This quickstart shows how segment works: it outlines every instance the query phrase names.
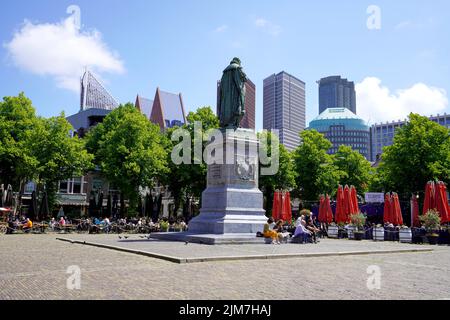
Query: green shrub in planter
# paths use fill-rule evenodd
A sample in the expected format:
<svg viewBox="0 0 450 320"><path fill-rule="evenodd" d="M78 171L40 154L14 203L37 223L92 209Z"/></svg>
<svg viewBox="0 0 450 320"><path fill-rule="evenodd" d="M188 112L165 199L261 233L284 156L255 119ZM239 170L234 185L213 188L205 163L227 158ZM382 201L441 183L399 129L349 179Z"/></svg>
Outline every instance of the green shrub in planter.
<svg viewBox="0 0 450 320"><path fill-rule="evenodd" d="M355 214L351 215L351 224L355 227L354 236L355 240L362 240L362 237L363 239L365 233L364 228L364 226L366 222L367 217L360 212L357 214Z"/></svg>
<svg viewBox="0 0 450 320"><path fill-rule="evenodd" d="M441 219L439 215L436 211L432 210L429 210L426 214L420 217L420 219L423 225L427 231L427 235L426 235L430 244L437 244L439 236L440 235L435 232L440 229L441 225Z"/></svg>

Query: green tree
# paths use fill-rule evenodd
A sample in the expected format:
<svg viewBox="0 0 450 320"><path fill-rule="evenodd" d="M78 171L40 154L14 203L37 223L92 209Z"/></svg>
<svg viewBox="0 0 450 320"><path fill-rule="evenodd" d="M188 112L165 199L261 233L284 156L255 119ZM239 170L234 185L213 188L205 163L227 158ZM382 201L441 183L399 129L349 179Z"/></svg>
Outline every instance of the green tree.
<svg viewBox="0 0 450 320"><path fill-rule="evenodd" d="M60 116L47 119L45 118L39 118L38 124L30 135L29 144L33 156L38 162L34 176L40 187L45 186L48 195L49 207L51 211L55 204L55 197L57 190L57 186L59 181L82 175L92 167L92 162L93 156L86 151L84 141L76 136L72 136L69 132L74 130L71 124L65 119L64 112Z"/></svg>
<svg viewBox="0 0 450 320"><path fill-rule="evenodd" d="M441 180L447 183L450 183L450 130L432 121L425 117L415 114L410 114L408 122L396 132L394 139L393 145L384 148L381 162L377 173L385 190L393 190L398 192L405 197L409 197L411 192L423 191L428 180Z"/></svg>
<svg viewBox="0 0 450 320"><path fill-rule="evenodd" d="M137 207L139 187L152 187L157 177L167 170L167 156L159 126L153 124L130 103L118 107L106 116L103 122L91 130L87 136L87 149L96 156L94 161L99 167L103 175L122 192L123 196L129 199L130 214L135 213Z"/></svg>
<svg viewBox="0 0 450 320"><path fill-rule="evenodd" d="M16 97L5 97L0 103L0 183L11 184L15 190L19 189L33 174L38 163L31 153L29 142L31 134L38 124L38 120L33 106L31 100L26 97L23 92Z"/></svg>
<svg viewBox="0 0 450 320"><path fill-rule="evenodd" d="M339 171L333 161L333 157L326 152L333 146L322 134L314 130L305 130L300 135L302 143L294 152L296 176L296 182L299 189L301 199L305 201L315 201L319 198L320 194L326 193L332 195L336 192L339 180Z"/></svg>
<svg viewBox="0 0 450 320"><path fill-rule="evenodd" d="M200 108L197 111L188 113L187 119L188 123L181 128L188 132L190 137L191 153L191 159L192 163L188 164L174 164L171 158L172 152L179 141L172 141L172 136L175 131L180 128L172 128L166 131L165 147L168 155L167 161L169 170L165 174L161 176L161 182L168 186L174 199L175 209L175 213L182 205L186 206L189 202L191 198L200 198L202 193L206 187L207 166L200 158L196 158L194 152L194 138L201 140L203 150L207 143L207 132L211 129L217 129L219 126L219 120L210 107L208 106ZM201 123L201 126L197 128L195 122Z"/></svg>
<svg viewBox="0 0 450 320"><path fill-rule="evenodd" d="M265 203L267 212L272 210L274 191L278 189L287 190L291 190L296 187L295 176L295 167L293 158L290 152L283 145L279 143L278 137L270 132L263 132L258 134L258 138L261 144L260 151L268 156L269 163L272 164L278 157L278 169L276 173L272 175L261 175L261 169L265 167L269 167L269 165L266 166L260 165L259 186L263 193L266 199ZM272 154L272 143L277 142L279 148L275 150L275 154Z"/></svg>
<svg viewBox="0 0 450 320"><path fill-rule="evenodd" d="M371 177L371 167L370 162L365 159L359 152L352 150L350 146L341 145L338 150L338 151L334 156L334 165L338 168L340 176L339 184L346 185L351 185L355 186L359 194L363 194L368 191L369 184Z"/></svg>

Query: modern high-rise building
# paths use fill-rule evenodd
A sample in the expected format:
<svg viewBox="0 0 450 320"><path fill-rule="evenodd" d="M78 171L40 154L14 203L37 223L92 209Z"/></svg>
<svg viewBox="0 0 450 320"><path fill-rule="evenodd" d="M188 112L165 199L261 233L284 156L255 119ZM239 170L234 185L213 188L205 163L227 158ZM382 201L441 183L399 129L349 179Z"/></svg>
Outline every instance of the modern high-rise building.
<svg viewBox="0 0 450 320"><path fill-rule="evenodd" d="M299 133L304 130L306 126L306 110L305 83L297 78L283 71L277 74L274 74L265 79L263 85L263 129L269 130L274 129L279 130L279 136L280 142L290 151L294 150L300 143Z"/></svg>
<svg viewBox="0 0 450 320"><path fill-rule="evenodd" d="M311 121L308 129L313 129L324 135L332 144L332 146L328 152L330 154L335 154L341 145L344 145L352 147L352 149L357 151L367 159L370 159L370 129L366 122L346 108L328 108L315 119Z"/></svg>
<svg viewBox="0 0 450 320"><path fill-rule="evenodd" d="M341 78L341 76L332 76L323 78L317 82L319 85L319 114L323 113L326 109L331 108L346 108L356 114L356 95L354 82L350 82L346 79Z"/></svg>
<svg viewBox="0 0 450 320"><path fill-rule="evenodd" d="M119 104L113 97L94 76L91 72L87 70L84 74L81 79L80 108L80 112L91 108L96 109L112 110L118 107Z"/></svg>
<svg viewBox="0 0 450 320"><path fill-rule="evenodd" d="M375 161L382 155L384 147L392 145L396 131L402 127L406 124L406 120L397 120L399 121L388 122L375 124L371 126L370 133L370 143L371 147L370 158L371 161ZM429 118L430 120L450 129L450 114L445 113L442 115L430 116Z"/></svg>
<svg viewBox="0 0 450 320"><path fill-rule="evenodd" d="M256 102L256 87L254 83L249 79L245 84L246 95L245 96L245 115L241 121L240 125L243 128L251 129L255 130L256 125L255 122L256 112L255 114ZM217 97L216 114L218 114L218 110L220 95L220 86L221 82L220 79L217 83Z"/></svg>

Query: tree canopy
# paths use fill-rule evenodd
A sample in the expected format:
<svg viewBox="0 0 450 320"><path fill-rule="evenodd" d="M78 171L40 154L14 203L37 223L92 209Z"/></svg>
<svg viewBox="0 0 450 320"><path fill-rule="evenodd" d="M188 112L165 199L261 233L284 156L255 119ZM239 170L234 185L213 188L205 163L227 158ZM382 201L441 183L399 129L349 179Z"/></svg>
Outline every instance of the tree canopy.
<svg viewBox="0 0 450 320"><path fill-rule="evenodd" d="M299 147L294 152L296 179L296 183L299 189L300 196L301 200L308 201L317 201L320 195L326 193L332 195L335 193L339 182L339 171L334 162L332 156L327 153L332 145L322 134L314 130L306 130L300 133L301 143Z"/></svg>
<svg viewBox="0 0 450 320"><path fill-rule="evenodd" d="M339 148L337 153L333 156L335 165L339 171L339 184L344 185L355 186L358 193L363 194L368 191L368 189L371 177L371 167L370 162L366 159L358 152L354 150L349 146L341 145Z"/></svg>
<svg viewBox="0 0 450 320"><path fill-rule="evenodd" d="M99 167L103 175L113 184L131 201L130 206L132 212L137 205L139 187L152 187L156 177L167 170L167 154L163 144L159 126L153 124L130 103L119 107L106 116L103 122L92 129L87 136L87 148L95 157L94 161Z"/></svg>
<svg viewBox="0 0 450 320"><path fill-rule="evenodd" d="M441 180L447 183L450 183L450 130L432 121L425 117L415 114L410 114L409 119L405 125L396 132L392 146L384 147L381 163L377 173L380 185L386 190L393 190L403 194L406 197L411 192L423 191L428 180Z"/></svg>

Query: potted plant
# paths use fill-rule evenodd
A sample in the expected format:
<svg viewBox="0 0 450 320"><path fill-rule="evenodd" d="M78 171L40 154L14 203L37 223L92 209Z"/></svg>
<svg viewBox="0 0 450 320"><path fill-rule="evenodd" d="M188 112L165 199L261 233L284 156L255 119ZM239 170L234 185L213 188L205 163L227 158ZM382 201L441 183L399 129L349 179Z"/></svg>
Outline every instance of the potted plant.
<svg viewBox="0 0 450 320"><path fill-rule="evenodd" d="M411 243L412 241L412 229L405 225L403 225L400 227L399 234L399 241L402 243Z"/></svg>
<svg viewBox="0 0 450 320"><path fill-rule="evenodd" d="M373 232L373 240L376 241L384 241L384 237L385 231L383 225L379 224L378 224L374 227Z"/></svg>
<svg viewBox="0 0 450 320"><path fill-rule="evenodd" d="M345 228L345 223L341 222L340 222L337 224L338 228L338 237L339 239L343 239L345 237L346 233L345 229L344 226Z"/></svg>
<svg viewBox="0 0 450 320"><path fill-rule="evenodd" d="M351 222L354 227L353 234L354 239L360 241L364 238L365 233L364 226L366 222L366 216L365 216L360 212L351 216Z"/></svg>
<svg viewBox="0 0 450 320"><path fill-rule="evenodd" d="M438 243L439 234L437 232L440 228L441 223L441 219L439 215L436 211L432 210L429 210L426 214L420 217L421 222L422 222L427 232L426 236L430 245L435 245Z"/></svg>
<svg viewBox="0 0 450 320"><path fill-rule="evenodd" d="M339 229L337 225L333 221L328 227L328 237L331 238L338 238Z"/></svg>

